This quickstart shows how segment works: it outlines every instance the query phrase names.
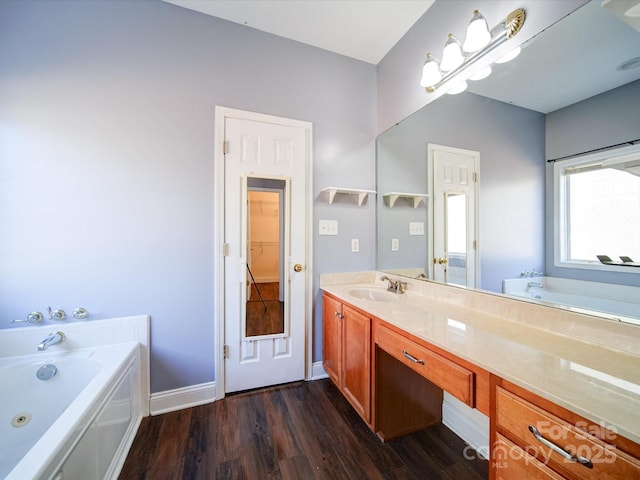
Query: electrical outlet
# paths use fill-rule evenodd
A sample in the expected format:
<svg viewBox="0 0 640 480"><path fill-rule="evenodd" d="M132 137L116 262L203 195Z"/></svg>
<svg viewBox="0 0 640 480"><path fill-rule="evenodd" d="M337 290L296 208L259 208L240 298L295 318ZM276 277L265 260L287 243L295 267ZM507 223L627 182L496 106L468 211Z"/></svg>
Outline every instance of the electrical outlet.
<svg viewBox="0 0 640 480"><path fill-rule="evenodd" d="M351 242L351 252L354 253L359 252L359 239L352 239Z"/></svg>
<svg viewBox="0 0 640 480"><path fill-rule="evenodd" d="M397 238L393 238L391 242L391 250L394 251L394 252L399 250L399 241Z"/></svg>
<svg viewBox="0 0 640 480"><path fill-rule="evenodd" d="M410 222L409 225L409 235L414 236L420 235L424 235L424 223L422 222Z"/></svg>
<svg viewBox="0 0 640 480"><path fill-rule="evenodd" d="M319 220L319 235L338 235L338 222L330 220Z"/></svg>

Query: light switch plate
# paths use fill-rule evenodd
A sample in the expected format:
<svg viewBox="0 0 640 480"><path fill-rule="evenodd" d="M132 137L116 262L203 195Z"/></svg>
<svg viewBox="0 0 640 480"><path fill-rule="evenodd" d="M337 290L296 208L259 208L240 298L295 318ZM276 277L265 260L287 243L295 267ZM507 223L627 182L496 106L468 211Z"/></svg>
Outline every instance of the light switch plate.
<svg viewBox="0 0 640 480"><path fill-rule="evenodd" d="M399 241L397 238L393 238L391 244L391 250L394 251L398 251L399 249Z"/></svg>
<svg viewBox="0 0 640 480"><path fill-rule="evenodd" d="M409 235L414 236L420 235L424 235L424 223L422 222L410 222L409 225Z"/></svg>
<svg viewBox="0 0 640 480"><path fill-rule="evenodd" d="M330 220L319 220L319 235L338 235L338 222Z"/></svg>

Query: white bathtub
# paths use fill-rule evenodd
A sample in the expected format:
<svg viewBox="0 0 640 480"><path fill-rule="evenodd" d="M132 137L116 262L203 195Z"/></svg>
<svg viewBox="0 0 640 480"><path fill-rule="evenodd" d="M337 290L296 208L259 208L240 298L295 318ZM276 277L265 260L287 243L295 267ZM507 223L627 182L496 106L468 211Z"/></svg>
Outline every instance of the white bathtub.
<svg viewBox="0 0 640 480"><path fill-rule="evenodd" d="M51 327L28 327L0 332L0 352L5 355L12 350L23 350L27 345L31 354L0 357L0 383L2 390L0 402L0 477L11 480L38 479L75 479L84 480L117 478L142 417L148 413L148 388L144 388L147 376L142 372L148 363L145 345L131 339L117 343L100 345L102 336L91 338L90 330L104 333L117 330L118 326L138 324L133 330L147 332L148 317L128 317L124 318L55 326L68 337L64 343L52 346L47 351L35 353L37 344L32 339L46 337ZM47 380L39 380L35 373L44 365L55 365L58 374ZM81 346L87 343L99 344L92 346ZM107 335L107 340L112 339L114 335Z"/></svg>
<svg viewBox="0 0 640 480"><path fill-rule="evenodd" d="M584 281L553 277L533 277L503 280L503 293L538 301L584 313L600 315L607 318L640 325L640 287Z"/></svg>

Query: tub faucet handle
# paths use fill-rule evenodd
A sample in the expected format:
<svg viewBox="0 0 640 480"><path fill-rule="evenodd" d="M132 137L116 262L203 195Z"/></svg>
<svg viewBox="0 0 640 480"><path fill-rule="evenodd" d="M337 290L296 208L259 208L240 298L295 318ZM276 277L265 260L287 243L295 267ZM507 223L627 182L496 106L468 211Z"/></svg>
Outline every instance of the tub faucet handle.
<svg viewBox="0 0 640 480"><path fill-rule="evenodd" d="M74 310L72 314L72 317L78 319L84 319L88 317L89 316L89 312L84 308L83 307L79 307Z"/></svg>
<svg viewBox="0 0 640 480"><path fill-rule="evenodd" d="M30 323L35 324L39 323L43 320L43 316L41 312L33 311L27 315L26 319L14 320L13 320L9 323Z"/></svg>
<svg viewBox="0 0 640 480"><path fill-rule="evenodd" d="M50 320L52 319L58 321L64 320L66 317L66 313L61 309L52 310L50 306L49 306L47 310L48 310L48 316Z"/></svg>

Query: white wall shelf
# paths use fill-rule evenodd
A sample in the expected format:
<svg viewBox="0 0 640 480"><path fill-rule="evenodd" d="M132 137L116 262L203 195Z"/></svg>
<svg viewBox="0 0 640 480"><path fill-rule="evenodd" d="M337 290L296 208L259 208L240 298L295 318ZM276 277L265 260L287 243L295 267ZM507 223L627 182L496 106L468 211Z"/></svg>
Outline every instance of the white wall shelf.
<svg viewBox="0 0 640 480"><path fill-rule="evenodd" d="M376 191L372 190L358 189L345 188L339 187L326 187L320 192L328 192L329 198L329 204L333 204L336 194L358 195L358 205L362 206L369 194L376 194Z"/></svg>
<svg viewBox="0 0 640 480"><path fill-rule="evenodd" d="M425 201L428 196L430 195L426 194L411 193L399 192L390 192L383 195L384 199L388 199L389 207L393 208L396 202L400 198L405 198L411 203L412 203L414 208L417 208L421 202Z"/></svg>

